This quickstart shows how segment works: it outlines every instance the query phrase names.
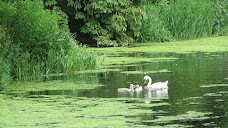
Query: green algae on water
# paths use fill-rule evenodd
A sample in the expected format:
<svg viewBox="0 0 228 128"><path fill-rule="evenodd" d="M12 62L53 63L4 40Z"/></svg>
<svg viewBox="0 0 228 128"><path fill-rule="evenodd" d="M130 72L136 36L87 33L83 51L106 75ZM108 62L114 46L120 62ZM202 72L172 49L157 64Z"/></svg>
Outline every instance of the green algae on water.
<svg viewBox="0 0 228 128"><path fill-rule="evenodd" d="M3 127L47 127L103 127L110 126L127 127L129 123L126 123L126 119L124 115L128 114L127 107L124 103L113 101L109 99L77 98L67 98L64 96L52 96L47 99L45 98L35 98L37 99L20 97L14 98L8 98L0 94L1 101L0 110L1 108L0 119L0 126Z"/></svg>
<svg viewBox="0 0 228 128"><path fill-rule="evenodd" d="M93 89L100 86L104 86L100 84L86 84L88 83L82 84L77 84L69 82L57 81L49 81L47 82L16 82L7 86L4 91L5 92L19 92L24 93L22 92L36 91L53 90L71 90L88 89Z"/></svg>
<svg viewBox="0 0 228 128"><path fill-rule="evenodd" d="M0 116L0 127L22 127L26 128L33 127L107 127L112 126L124 128L139 126L134 122L141 122L141 120L135 117L139 115L152 114L157 112L147 108L142 109L138 107L136 109L135 105L139 103L140 98L126 99L121 99L99 98L70 97L68 97L61 95L53 95L46 97L39 98L13 97L0 94L1 102L0 107L1 111ZM137 103L131 103L121 102L124 100L128 100L137 101Z"/></svg>
<svg viewBox="0 0 228 128"><path fill-rule="evenodd" d="M109 48L94 48L95 51L102 52L107 54L114 53L118 51L118 53L134 53L132 52L139 53L168 53L166 52L173 53L183 53L202 52L226 52L228 47L228 46L227 42L228 38L227 36L220 36L218 37L210 37L193 40L181 41L170 42L158 43L142 43L134 44L136 47L129 48L125 47L126 48L121 47Z"/></svg>
<svg viewBox="0 0 228 128"><path fill-rule="evenodd" d="M122 65L138 63L143 63L143 62L145 63L158 62L173 61L177 59L178 58L171 57L155 58L138 57L108 57L106 62L104 63L107 65Z"/></svg>
<svg viewBox="0 0 228 128"><path fill-rule="evenodd" d="M147 72L141 71L123 71L120 73L129 74L150 74L159 73L163 73L172 72L167 70L169 69L160 69L162 70L154 71L145 71Z"/></svg>
<svg viewBox="0 0 228 128"><path fill-rule="evenodd" d="M184 114L179 115L175 116L158 116L158 118L153 120L146 120L143 122L151 122L160 124L161 123L168 123L174 121L178 121L182 122L187 121L204 120L210 118L207 116L213 114L210 112L201 112L193 111L189 111Z"/></svg>
<svg viewBox="0 0 228 128"><path fill-rule="evenodd" d="M215 87L228 87L228 84L210 84L208 85L201 85L200 87L206 88Z"/></svg>

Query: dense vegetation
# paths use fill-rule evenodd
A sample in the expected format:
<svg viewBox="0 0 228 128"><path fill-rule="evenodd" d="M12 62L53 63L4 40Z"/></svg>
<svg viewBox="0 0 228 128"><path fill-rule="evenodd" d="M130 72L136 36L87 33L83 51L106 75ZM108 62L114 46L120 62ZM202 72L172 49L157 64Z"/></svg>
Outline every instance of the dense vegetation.
<svg viewBox="0 0 228 128"><path fill-rule="evenodd" d="M116 0L108 0L104 1L98 0L57 0L44 0L44 2L49 9L55 6L59 6L70 18L70 26L71 32L76 33L76 39L86 43L92 43L100 45L110 46L120 45L120 46L128 44L135 41L140 42L157 42L190 39L215 35L227 35L228 31L228 0L187 0L126 0L122 1Z"/></svg>
<svg viewBox="0 0 228 128"><path fill-rule="evenodd" d="M126 45L133 42L135 37L136 38L140 36L140 31L142 24L143 12L141 8L135 4L130 0L75 0L65 0L64 2L60 0L45 0L46 6L49 7L54 6L52 5L60 6L65 13L70 17L70 23L72 31L77 33L78 36L76 37L79 41L90 43L88 42L97 43L98 45L111 46Z"/></svg>
<svg viewBox="0 0 228 128"><path fill-rule="evenodd" d="M72 36L69 30L67 22L67 17L62 11L55 7L52 11L48 10L45 10L42 2L24 1L18 1L16 2L0 2L0 52L1 50L0 59L0 87L2 88L10 79L19 80L41 80L43 74L58 73L68 73L72 71L89 68L93 68L96 64L96 55L90 51L86 51L78 46Z"/></svg>
<svg viewBox="0 0 228 128"><path fill-rule="evenodd" d="M159 42L192 39L217 35L228 35L228 0L184 0L126 0L122 1L118 0L52 0L37 0L33 1L29 0L25 1L15 0L1 0L0 3L0 68L0 85L5 85L10 79L21 80L34 80L41 79L43 74L58 73L66 73L77 70L90 68L94 68L96 64L96 55L90 51L86 51L77 45L77 41L84 43L92 43L93 45L112 46L124 46L136 41L139 42Z"/></svg>
<svg viewBox="0 0 228 128"><path fill-rule="evenodd" d="M218 0L214 1L210 0L200 0L202 1L194 0L184 0L186 1L180 0L158 0L156 1L147 1L142 3L142 6L146 12L147 16L143 21L143 25L141 31L141 37L140 41L159 41L159 42L176 40L193 39L201 37L205 37L215 35L228 35L228 0Z"/></svg>

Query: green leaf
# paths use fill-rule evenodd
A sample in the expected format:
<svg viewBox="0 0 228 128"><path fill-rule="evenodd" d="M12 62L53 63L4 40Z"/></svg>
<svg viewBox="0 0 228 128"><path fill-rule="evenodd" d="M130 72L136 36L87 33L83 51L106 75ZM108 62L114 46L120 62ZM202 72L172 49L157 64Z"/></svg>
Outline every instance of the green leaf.
<svg viewBox="0 0 228 128"><path fill-rule="evenodd" d="M77 19L81 19L85 21L86 19L85 15L83 13L79 12L78 14L77 12L74 18Z"/></svg>

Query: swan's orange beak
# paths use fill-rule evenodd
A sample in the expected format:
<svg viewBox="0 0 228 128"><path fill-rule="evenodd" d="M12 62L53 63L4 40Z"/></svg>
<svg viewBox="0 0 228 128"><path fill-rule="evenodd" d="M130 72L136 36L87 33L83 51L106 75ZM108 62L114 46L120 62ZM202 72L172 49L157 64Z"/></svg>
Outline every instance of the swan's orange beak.
<svg viewBox="0 0 228 128"><path fill-rule="evenodd" d="M145 86L147 82L145 78L144 80L144 84Z"/></svg>

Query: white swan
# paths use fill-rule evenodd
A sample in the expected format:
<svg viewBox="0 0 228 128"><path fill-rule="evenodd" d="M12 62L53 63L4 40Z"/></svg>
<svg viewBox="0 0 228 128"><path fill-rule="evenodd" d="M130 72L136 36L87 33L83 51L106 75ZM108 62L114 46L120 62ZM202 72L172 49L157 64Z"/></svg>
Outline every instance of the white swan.
<svg viewBox="0 0 228 128"><path fill-rule="evenodd" d="M143 90L142 86L136 85L135 90L137 92L141 92Z"/></svg>
<svg viewBox="0 0 228 128"><path fill-rule="evenodd" d="M145 89L150 90L150 91L157 90L168 89L168 80L165 82L161 82L153 83L152 85L152 80L150 76L145 76L144 79L144 83L145 85L148 79L149 81Z"/></svg>
<svg viewBox="0 0 228 128"><path fill-rule="evenodd" d="M134 92L134 89L135 85L131 84L130 83L130 88L118 88L117 91L120 92Z"/></svg>

